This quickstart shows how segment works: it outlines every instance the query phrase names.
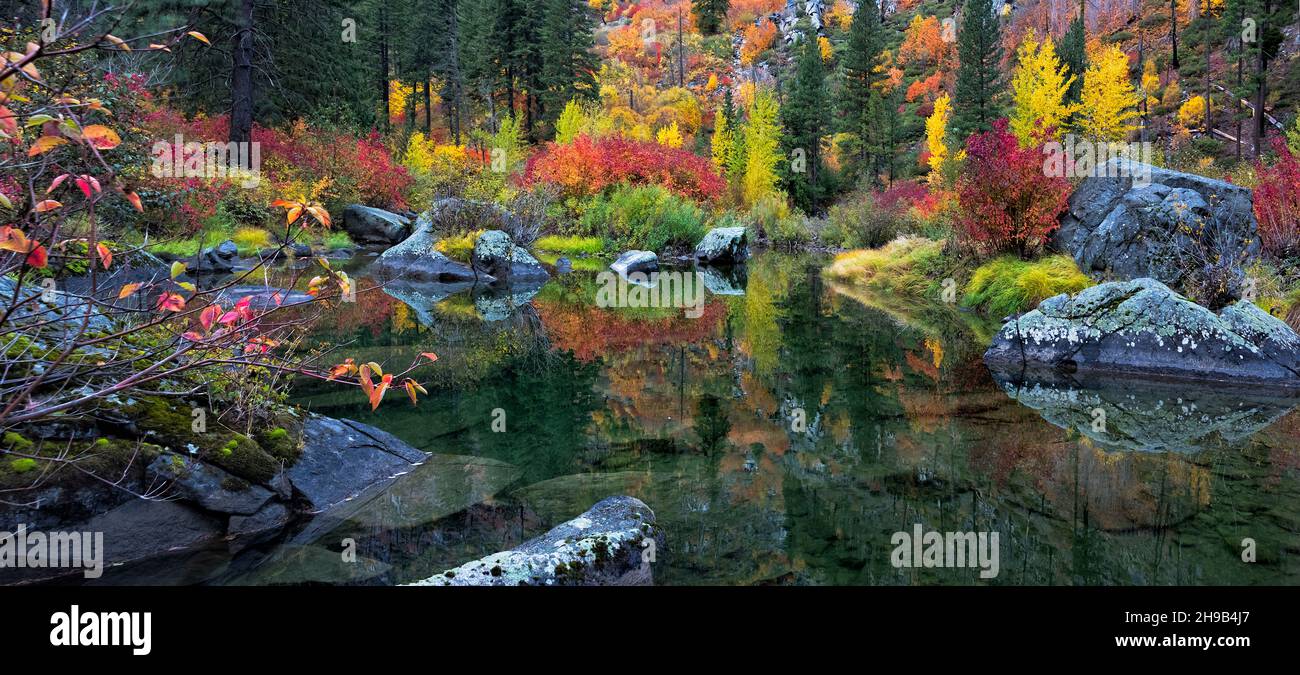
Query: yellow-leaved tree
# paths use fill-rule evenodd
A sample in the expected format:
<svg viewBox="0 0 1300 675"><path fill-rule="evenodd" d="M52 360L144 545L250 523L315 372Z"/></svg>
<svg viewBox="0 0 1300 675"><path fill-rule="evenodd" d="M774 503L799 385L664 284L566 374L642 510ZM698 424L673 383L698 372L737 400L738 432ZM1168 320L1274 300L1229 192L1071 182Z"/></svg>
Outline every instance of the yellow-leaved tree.
<svg viewBox="0 0 1300 675"><path fill-rule="evenodd" d="M555 143L560 144L567 144L572 142L582 131L586 124L586 115L582 105L577 99L570 99L565 106L555 125Z"/></svg>
<svg viewBox="0 0 1300 675"><path fill-rule="evenodd" d="M1141 92L1145 97L1145 102L1148 108L1152 108L1159 104L1160 79L1153 59L1147 59L1144 65L1141 81Z"/></svg>
<svg viewBox="0 0 1300 675"><path fill-rule="evenodd" d="M935 182L941 179L943 167L949 152L947 141L947 125L951 115L951 102L948 94L944 93L935 100L932 115L927 118L925 124L926 140L929 153L928 163L931 168L930 181Z"/></svg>
<svg viewBox="0 0 1300 675"><path fill-rule="evenodd" d="M1050 36L1039 42L1031 29L1026 34L1017 52L1018 67L1012 79L1013 111L1010 118L1010 128L1023 148L1037 145L1049 135L1059 134L1063 123L1073 111L1073 106L1067 103L1065 97L1074 79L1058 56Z"/></svg>
<svg viewBox="0 0 1300 675"><path fill-rule="evenodd" d="M660 145L672 148L680 148L683 144L683 139L677 122L673 121L670 125L660 128L656 133L656 141Z"/></svg>
<svg viewBox="0 0 1300 675"><path fill-rule="evenodd" d="M778 176L776 169L781 159L779 144L781 131L778 120L779 106L773 95L768 89L759 87L755 92L744 134L744 142L746 157L743 185L743 197L746 204L752 205L764 197L777 193Z"/></svg>
<svg viewBox="0 0 1300 675"><path fill-rule="evenodd" d="M1085 72L1080 104L1074 125L1077 132L1088 139L1103 141L1123 141L1137 127L1130 121L1138 116L1137 106L1142 101L1129 78L1128 58L1116 45L1109 45L1096 56Z"/></svg>
<svg viewBox="0 0 1300 675"><path fill-rule="evenodd" d="M733 141L731 137L730 121L728 120L724 111L720 109L715 113L713 133L711 137L711 147L712 161L715 169L719 175L725 175L729 162L729 157Z"/></svg>

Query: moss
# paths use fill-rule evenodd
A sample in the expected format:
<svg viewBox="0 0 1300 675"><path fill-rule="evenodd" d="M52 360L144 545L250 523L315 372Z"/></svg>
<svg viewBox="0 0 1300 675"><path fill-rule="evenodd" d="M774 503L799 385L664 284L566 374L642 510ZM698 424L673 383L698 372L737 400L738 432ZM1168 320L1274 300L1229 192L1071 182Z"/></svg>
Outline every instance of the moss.
<svg viewBox="0 0 1300 675"><path fill-rule="evenodd" d="M10 467L14 473L21 474L37 468L37 461L30 458L20 458L10 461Z"/></svg>
<svg viewBox="0 0 1300 675"><path fill-rule="evenodd" d="M280 469L281 462L272 457L250 438L242 434L234 433L229 436L227 441L215 450L205 450L201 456L202 459L221 468L238 477L257 483L265 483L270 481Z"/></svg>
<svg viewBox="0 0 1300 675"><path fill-rule="evenodd" d="M17 433L10 431L3 434L3 444L6 449L18 451L25 451L31 448L34 444L29 440Z"/></svg>
<svg viewBox="0 0 1300 675"><path fill-rule="evenodd" d="M283 415L278 421L279 425L260 432L254 437L263 450L272 457L288 465L295 463L301 454L301 437L298 422L287 415Z"/></svg>
<svg viewBox="0 0 1300 675"><path fill-rule="evenodd" d="M246 480L256 483L267 482L278 472L282 464L291 463L297 456L297 441L287 437L268 443L269 451L252 438L242 434L214 427L211 418L206 433L197 433L192 430L190 409L184 405L175 405L160 397L149 397L134 404L127 409L144 434L177 451L192 445L200 449L202 459Z"/></svg>

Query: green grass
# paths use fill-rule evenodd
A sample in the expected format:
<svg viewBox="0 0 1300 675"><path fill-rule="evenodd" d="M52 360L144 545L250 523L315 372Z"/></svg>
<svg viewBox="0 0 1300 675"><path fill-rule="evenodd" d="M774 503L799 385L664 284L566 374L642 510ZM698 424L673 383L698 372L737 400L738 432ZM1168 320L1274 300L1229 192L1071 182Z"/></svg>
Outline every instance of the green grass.
<svg viewBox="0 0 1300 675"><path fill-rule="evenodd" d="M254 254L260 249L272 247L272 239L270 233L260 228L241 227L234 232L230 238L236 245L241 256L249 256Z"/></svg>
<svg viewBox="0 0 1300 675"><path fill-rule="evenodd" d="M945 266L943 243L919 237L900 237L879 248L850 251L837 255L827 271L828 275L836 281L863 286L875 292L880 292L917 299L934 290Z"/></svg>
<svg viewBox="0 0 1300 675"><path fill-rule="evenodd" d="M1041 301L1061 293L1075 293L1095 283L1079 270L1071 257L1066 255L1052 255L1033 261L1025 261L1013 256L1003 256L985 263L976 269L967 285L963 305L976 308L992 316L1001 316L1034 309Z"/></svg>
<svg viewBox="0 0 1300 675"><path fill-rule="evenodd" d="M596 255L605 251L605 243L602 238L591 236L572 236L548 235L537 240L534 245L535 250L567 255Z"/></svg>
<svg viewBox="0 0 1300 675"><path fill-rule="evenodd" d="M347 233L343 231L335 231L327 234L323 239L323 243L327 250L334 251L338 250L355 248L356 246Z"/></svg>
<svg viewBox="0 0 1300 675"><path fill-rule="evenodd" d="M578 257L569 259L573 270L577 271L594 272L600 272L608 269L606 261L592 257ZM539 261L552 265L556 264L558 260L562 256L558 254L542 251L537 253L537 257Z"/></svg>
<svg viewBox="0 0 1300 675"><path fill-rule="evenodd" d="M168 237L163 239L151 240L148 249L151 253L168 255L182 258L195 256L202 248L214 246L231 237L231 232L224 230L213 229L202 231L190 237Z"/></svg>

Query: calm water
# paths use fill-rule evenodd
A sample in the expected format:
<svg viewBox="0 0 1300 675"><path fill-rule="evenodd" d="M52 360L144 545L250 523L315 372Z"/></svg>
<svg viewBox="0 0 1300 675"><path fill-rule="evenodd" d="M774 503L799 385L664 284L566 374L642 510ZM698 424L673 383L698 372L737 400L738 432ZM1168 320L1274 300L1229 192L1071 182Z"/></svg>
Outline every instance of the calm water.
<svg viewBox="0 0 1300 675"><path fill-rule="evenodd" d="M825 259L767 253L750 262L744 277L712 280L702 317L686 319L680 309L597 309L595 274L581 271L553 280L537 292L493 298L412 288L371 291L326 318L315 334L321 344L339 344L339 354L399 369L425 350L439 354L438 363L421 371L431 395L414 408L397 391L373 414L358 391L301 382L294 401L324 415L347 417L383 428L436 457L383 492L361 499L340 517L308 523L277 541L247 550L197 581L212 583L404 583L522 542L613 494L635 495L653 508L668 537L655 569L660 584L1291 584L1300 578L1300 413L1259 391L1242 393L1111 382L1102 386L996 382L978 358L996 326L944 306L908 307L834 287L819 275ZM1000 575L988 582L975 569L896 569L890 564L891 536L918 523L928 530L1000 532ZM362 564L341 566L338 553L344 538L355 539ZM1244 538L1255 540L1257 562L1241 561Z"/></svg>

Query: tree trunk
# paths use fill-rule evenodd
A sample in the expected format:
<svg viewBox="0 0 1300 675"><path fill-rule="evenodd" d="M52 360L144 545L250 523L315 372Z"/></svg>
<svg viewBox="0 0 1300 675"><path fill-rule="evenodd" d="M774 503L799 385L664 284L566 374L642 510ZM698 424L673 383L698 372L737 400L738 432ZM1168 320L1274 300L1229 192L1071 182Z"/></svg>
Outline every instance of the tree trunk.
<svg viewBox="0 0 1300 675"><path fill-rule="evenodd" d="M379 82L383 104L383 115L382 126L387 131L390 127L391 102L390 98L389 75L390 71L388 35L389 31L388 23L387 0L381 0L379 7L380 21L379 62Z"/></svg>
<svg viewBox="0 0 1300 675"><path fill-rule="evenodd" d="M1176 0L1170 0L1170 8L1172 51L1171 67L1176 71L1179 67L1177 33L1177 23Z"/></svg>
<svg viewBox="0 0 1300 675"><path fill-rule="evenodd" d="M253 120L253 77L252 79L254 5L253 0L241 0L237 21L237 28L233 41L233 65L231 83L231 116L229 136L230 141L238 143L250 143ZM242 158L251 158L251 153L237 153ZM244 169L252 169L246 165Z"/></svg>
<svg viewBox="0 0 1300 675"><path fill-rule="evenodd" d="M1257 160L1261 154L1265 127L1265 112L1264 107L1266 96L1266 79L1267 61L1263 41L1264 30L1262 24L1259 29L1256 46L1257 51L1256 66L1257 87L1256 91L1253 123L1255 137L1253 155ZM1271 2L1265 0L1263 16L1267 17L1271 11Z"/></svg>

